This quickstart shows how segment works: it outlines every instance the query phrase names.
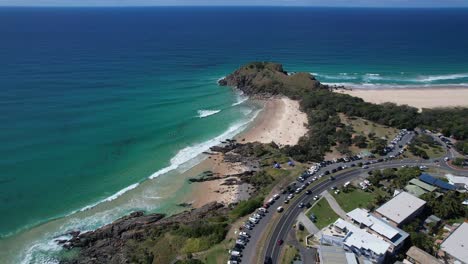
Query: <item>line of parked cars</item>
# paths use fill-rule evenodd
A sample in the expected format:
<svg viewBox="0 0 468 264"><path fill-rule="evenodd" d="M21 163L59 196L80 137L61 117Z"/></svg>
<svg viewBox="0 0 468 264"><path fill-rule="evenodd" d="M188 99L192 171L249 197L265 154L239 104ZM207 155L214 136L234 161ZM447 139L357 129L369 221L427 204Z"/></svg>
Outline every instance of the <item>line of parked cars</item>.
<svg viewBox="0 0 468 264"><path fill-rule="evenodd" d="M257 209L254 213L251 214L246 222L241 227L239 231L237 239L236 238L235 246L229 251L230 257L228 264L236 264L240 263L242 256L242 251L247 245L251 237L247 230L252 230L266 214L269 211L263 207ZM279 198L279 194L272 197L272 203Z"/></svg>

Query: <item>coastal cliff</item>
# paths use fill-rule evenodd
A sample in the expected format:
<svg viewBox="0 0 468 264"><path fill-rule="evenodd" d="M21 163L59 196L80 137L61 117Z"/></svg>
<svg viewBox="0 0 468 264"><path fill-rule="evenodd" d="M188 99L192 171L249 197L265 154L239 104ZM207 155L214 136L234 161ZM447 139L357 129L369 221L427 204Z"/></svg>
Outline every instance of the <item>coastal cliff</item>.
<svg viewBox="0 0 468 264"><path fill-rule="evenodd" d="M312 74L303 72L288 74L283 68L281 64L270 62L252 62L241 67L231 74L218 81L218 84L222 86L232 86L237 88L247 95L257 97L270 97L276 95L290 95L291 98L295 98L304 92L304 91L318 89L328 89L329 87L320 83Z"/></svg>
<svg viewBox="0 0 468 264"><path fill-rule="evenodd" d="M225 225L217 224L214 220L210 223L203 224L204 220L211 219L221 218L227 214L228 210L222 204L216 203L210 203L200 208L187 211L166 218L161 214L152 214L146 215L142 212L135 212L112 223L93 231L80 234L77 232L70 233L73 237L67 241L57 241L63 244L64 248L70 250L75 248L80 249L79 254L71 259L61 261L62 264L120 263L134 263L137 261L147 261L144 263L170 263L163 259L157 259L156 255L154 251L165 246L178 246L179 251L183 249L183 244L168 245L172 242L164 239L168 232L179 232L171 236L183 235L181 229L188 233L192 231L185 229L197 228L203 225L206 230L221 230L222 238L224 238ZM172 259L175 256L167 256ZM209 233L206 235L213 235Z"/></svg>

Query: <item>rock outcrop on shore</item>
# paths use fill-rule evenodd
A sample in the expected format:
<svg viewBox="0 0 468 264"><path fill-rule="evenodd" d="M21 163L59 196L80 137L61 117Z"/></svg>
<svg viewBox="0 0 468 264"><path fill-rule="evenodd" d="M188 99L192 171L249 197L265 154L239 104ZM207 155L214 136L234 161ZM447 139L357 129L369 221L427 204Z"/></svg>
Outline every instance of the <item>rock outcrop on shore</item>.
<svg viewBox="0 0 468 264"><path fill-rule="evenodd" d="M210 203L200 208L187 211L166 218L161 214L150 214L146 215L142 212L135 212L116 221L100 228L94 231L84 233L74 232L69 233L74 237L67 241L58 241L67 249L80 249L79 256L69 260L64 260L60 263L74 264L109 263L132 263L131 257L133 253L131 249L131 243L140 242L150 239L155 236L159 232L163 232L171 229L178 225L189 225L193 222L197 222L212 217L217 217L221 215L226 215L228 209L219 203ZM148 258L151 258L151 254L148 249ZM159 243L165 243L162 239ZM141 248L145 248L142 243Z"/></svg>
<svg viewBox="0 0 468 264"><path fill-rule="evenodd" d="M247 95L261 97L270 97L276 95L289 93L293 96L301 93L301 91L312 89L329 89L329 86L321 84L312 74L303 72L291 74L288 74L283 68L281 64L270 62L252 62L238 69L233 73L218 81L218 84L222 86L231 86L236 87Z"/></svg>

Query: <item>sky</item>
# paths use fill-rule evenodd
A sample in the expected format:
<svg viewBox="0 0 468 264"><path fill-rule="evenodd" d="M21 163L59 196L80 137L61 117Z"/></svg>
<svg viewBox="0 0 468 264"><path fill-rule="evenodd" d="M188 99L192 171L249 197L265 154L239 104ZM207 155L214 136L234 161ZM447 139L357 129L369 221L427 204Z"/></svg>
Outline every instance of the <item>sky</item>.
<svg viewBox="0 0 468 264"><path fill-rule="evenodd" d="M65 6L69 7L80 6L320 6L343 7L421 7L425 8L436 7L468 7L468 0L0 0L0 6Z"/></svg>

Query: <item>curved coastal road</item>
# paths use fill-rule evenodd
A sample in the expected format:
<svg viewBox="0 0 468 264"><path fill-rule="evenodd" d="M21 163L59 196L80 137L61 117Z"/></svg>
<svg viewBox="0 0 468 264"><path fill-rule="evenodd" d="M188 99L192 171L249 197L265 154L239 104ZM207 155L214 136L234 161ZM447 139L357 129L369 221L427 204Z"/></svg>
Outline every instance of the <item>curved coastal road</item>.
<svg viewBox="0 0 468 264"><path fill-rule="evenodd" d="M357 177L363 173L370 170L390 168L400 167L404 165L411 166L419 166L423 165L428 167L443 168L447 170L451 170L453 169L444 162L440 162L440 164L435 164L433 160L422 161L402 160L395 160L372 165L367 169L358 169L339 173L335 175L336 180L323 182L311 188L313 195L302 195L299 199L297 199L283 212L280 220L272 232L271 236L268 237L266 242L266 249L263 253L263 259L268 256L272 258L273 263L278 263L281 246L277 246L277 241L281 239L284 240L295 222L302 209L298 207L299 203L304 203L311 202L314 195L322 192L330 188L335 185L339 185L345 182Z"/></svg>

